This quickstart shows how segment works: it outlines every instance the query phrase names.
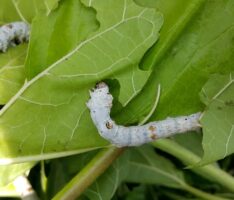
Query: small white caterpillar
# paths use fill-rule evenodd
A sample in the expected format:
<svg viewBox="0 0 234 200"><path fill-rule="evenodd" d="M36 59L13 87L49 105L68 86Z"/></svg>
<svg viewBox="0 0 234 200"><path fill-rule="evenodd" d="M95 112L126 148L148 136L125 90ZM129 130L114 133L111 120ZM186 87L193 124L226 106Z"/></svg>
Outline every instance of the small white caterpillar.
<svg viewBox="0 0 234 200"><path fill-rule="evenodd" d="M90 110L91 117L94 123L97 128L100 135L118 147L131 146L137 146L141 145L145 143L151 142L157 139L171 136L175 134L189 132L187 131L197 130L200 128L199 119L201 112L197 113L187 116L182 116L174 118L168 118L161 121L151 122L147 124L139 126L135 126L125 127L117 124L111 119L110 114L110 109L111 111L113 97L109 92L108 86L103 82L97 84L95 88L89 93L91 97L87 104L87 105Z"/></svg>
<svg viewBox="0 0 234 200"><path fill-rule="evenodd" d="M1 26L0 29L0 51L5 52L9 46L14 46L17 44L24 42L28 42L29 38L30 30L30 28L28 24L24 22L14 22Z"/></svg>

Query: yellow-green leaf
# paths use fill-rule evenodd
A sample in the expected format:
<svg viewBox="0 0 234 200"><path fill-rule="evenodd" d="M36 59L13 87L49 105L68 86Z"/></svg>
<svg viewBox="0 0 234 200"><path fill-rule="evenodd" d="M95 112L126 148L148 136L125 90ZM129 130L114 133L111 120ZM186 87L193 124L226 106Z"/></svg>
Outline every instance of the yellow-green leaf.
<svg viewBox="0 0 234 200"><path fill-rule="evenodd" d="M63 156L77 153L109 145L98 134L96 129L93 125L86 107L86 103L89 98L89 91L98 81L106 79L117 79L120 85L119 100L123 105L127 102L141 89L148 77L149 72L140 70L138 64L140 59L146 51L158 38L163 19L161 14L153 9L145 8L138 6L131 0L123 0L119 1L110 0L106 1L83 1L87 6L91 6L90 10L96 9L96 15L100 25L99 29L89 34L87 38L76 43L72 50L61 57L56 59L48 66L44 66L35 74L3 108L0 113L0 146L1 144L0 160L4 163L43 159ZM33 34L41 43L28 51L35 51L36 48L45 49L45 54L50 55L47 48L50 38L50 34L44 35L39 32ZM60 16L57 20L57 25L63 19L63 15L68 15L67 11L62 13L60 9L67 9L80 1L75 0L68 0L62 2L68 6L60 6L53 12L60 12ZM90 19L90 13L83 13L82 18L80 15L82 6L69 10L78 14L76 15L69 14L72 18L75 16L81 20L85 20ZM66 38L65 42L78 41L73 37ZM41 63L41 58L38 54L33 62ZM62 48L61 43L49 51ZM73 27L78 25L74 19ZM30 45L33 47L34 39ZM56 28L52 24L51 29ZM48 16L48 20L53 14ZM81 32L83 27L79 27ZM40 20L37 21L39 26ZM29 52L32 56L33 52Z"/></svg>

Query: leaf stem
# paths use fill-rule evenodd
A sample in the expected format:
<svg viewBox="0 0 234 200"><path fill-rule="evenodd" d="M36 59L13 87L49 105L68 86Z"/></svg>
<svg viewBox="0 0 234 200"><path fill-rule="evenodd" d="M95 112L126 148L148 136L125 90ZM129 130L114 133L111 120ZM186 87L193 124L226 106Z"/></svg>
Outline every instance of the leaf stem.
<svg viewBox="0 0 234 200"><path fill-rule="evenodd" d="M155 147L170 154L174 156L183 162L184 164L189 165L194 165L198 164L201 159L201 158L182 146L170 139L163 139L152 143L154 147ZM190 168L191 170L207 179L214 181L218 183L233 192L234 192L234 178L230 175L224 171L212 164L210 164L200 167L196 167Z"/></svg>
<svg viewBox="0 0 234 200"><path fill-rule="evenodd" d="M211 200L226 200L228 199L216 196L213 195L202 191L189 185L186 184L182 186L184 190L185 190L193 194L198 197L201 197L202 199Z"/></svg>
<svg viewBox="0 0 234 200"><path fill-rule="evenodd" d="M60 191L53 197L53 200L71 200L75 199L81 195L94 181L97 177L101 175L112 163L124 150L123 148L110 147L110 148L100 150L94 157L77 175Z"/></svg>

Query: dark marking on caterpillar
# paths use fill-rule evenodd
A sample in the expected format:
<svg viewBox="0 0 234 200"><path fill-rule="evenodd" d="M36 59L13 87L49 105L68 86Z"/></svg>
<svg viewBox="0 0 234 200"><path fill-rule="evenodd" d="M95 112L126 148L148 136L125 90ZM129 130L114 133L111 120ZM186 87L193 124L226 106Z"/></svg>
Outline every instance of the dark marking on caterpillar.
<svg viewBox="0 0 234 200"><path fill-rule="evenodd" d="M107 121L106 123L106 127L109 129L112 129L113 128L113 124L111 122Z"/></svg>

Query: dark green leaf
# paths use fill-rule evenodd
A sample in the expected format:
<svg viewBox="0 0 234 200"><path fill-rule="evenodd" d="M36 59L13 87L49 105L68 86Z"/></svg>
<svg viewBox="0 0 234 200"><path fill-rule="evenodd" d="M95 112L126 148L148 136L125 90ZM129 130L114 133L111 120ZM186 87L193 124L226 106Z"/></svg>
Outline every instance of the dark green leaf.
<svg viewBox="0 0 234 200"><path fill-rule="evenodd" d="M130 169L127 178L126 176L126 181L138 183L157 184L169 187L177 188L181 188L181 186L185 184L185 179L184 181L183 173L175 168L175 166L168 160L156 154L153 149L147 146L137 148L132 152L131 157L129 164L130 164L129 169Z"/></svg>
<svg viewBox="0 0 234 200"><path fill-rule="evenodd" d="M234 72L226 75L215 75L211 77L202 89L201 94L201 98L203 102L207 105L207 107L201 118L201 122L203 129L203 141L202 143L204 151L204 155L201 162L202 164L207 163L224 158L234 152Z"/></svg>
<svg viewBox="0 0 234 200"><path fill-rule="evenodd" d="M129 158L129 152L125 152L124 155L123 155L114 162L103 175L102 175L89 187L85 193L85 197L86 196L90 199L97 199L108 200L112 198L119 186L122 181L128 176L129 168L128 162Z"/></svg>

